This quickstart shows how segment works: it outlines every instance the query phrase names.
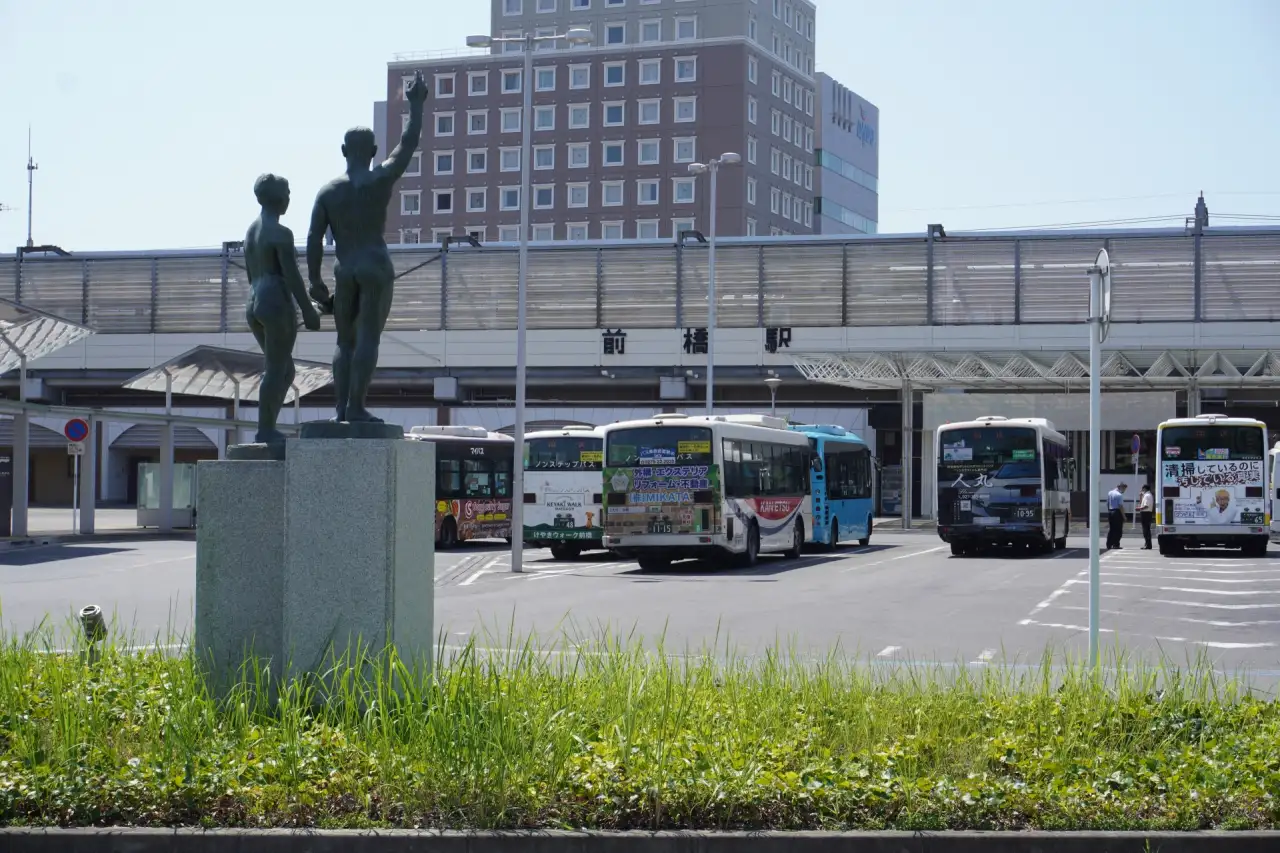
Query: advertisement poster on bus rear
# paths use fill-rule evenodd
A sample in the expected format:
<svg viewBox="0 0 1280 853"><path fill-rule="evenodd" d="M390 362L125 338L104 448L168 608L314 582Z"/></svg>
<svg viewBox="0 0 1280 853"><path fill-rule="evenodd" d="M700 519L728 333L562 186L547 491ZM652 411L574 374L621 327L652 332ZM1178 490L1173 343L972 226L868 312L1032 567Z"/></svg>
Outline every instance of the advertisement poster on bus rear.
<svg viewBox="0 0 1280 853"><path fill-rule="evenodd" d="M526 471L525 490L539 496L539 501L524 506L524 528L526 541L580 541L599 540L602 535L599 501L601 488L601 472L597 471L557 472L545 475L532 471Z"/></svg>
<svg viewBox="0 0 1280 853"><path fill-rule="evenodd" d="M1262 525L1265 520L1264 462L1257 460L1229 461L1225 449L1220 454L1210 449L1200 454L1203 458L1180 461L1167 460L1162 463L1162 475L1166 499L1173 502L1173 517L1166 522L1178 525ZM1177 489L1177 496L1169 496L1167 489Z"/></svg>
<svg viewBox="0 0 1280 853"><path fill-rule="evenodd" d="M604 469L605 503L605 533L611 536L629 536L651 534L702 534L712 532L718 523L720 486L720 473L717 465L693 465L660 464L649 466Z"/></svg>

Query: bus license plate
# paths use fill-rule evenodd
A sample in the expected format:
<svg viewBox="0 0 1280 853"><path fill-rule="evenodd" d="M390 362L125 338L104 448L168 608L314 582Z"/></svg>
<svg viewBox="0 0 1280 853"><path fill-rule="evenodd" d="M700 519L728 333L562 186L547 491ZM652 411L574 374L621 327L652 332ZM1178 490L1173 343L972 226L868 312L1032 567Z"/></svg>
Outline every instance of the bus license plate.
<svg viewBox="0 0 1280 853"><path fill-rule="evenodd" d="M1033 508L1018 508L1015 512L1015 517L1021 519L1027 519L1029 520L1037 518L1037 511Z"/></svg>
<svg viewBox="0 0 1280 853"><path fill-rule="evenodd" d="M673 530L673 525L668 522L654 522L649 524L648 531L651 534L671 534Z"/></svg>

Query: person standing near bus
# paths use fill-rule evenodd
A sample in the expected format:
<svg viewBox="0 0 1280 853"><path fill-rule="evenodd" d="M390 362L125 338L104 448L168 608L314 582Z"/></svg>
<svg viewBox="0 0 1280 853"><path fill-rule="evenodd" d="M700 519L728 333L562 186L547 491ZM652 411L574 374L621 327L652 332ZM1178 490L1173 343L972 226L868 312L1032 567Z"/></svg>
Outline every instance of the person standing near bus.
<svg viewBox="0 0 1280 853"><path fill-rule="evenodd" d="M1121 482L1117 487L1109 492L1107 498L1109 527L1107 539L1107 549L1119 549L1124 527L1124 512L1123 508L1124 494L1127 490L1127 483Z"/></svg>
<svg viewBox="0 0 1280 853"><path fill-rule="evenodd" d="M1153 493L1148 485L1142 484L1140 492L1138 511L1145 543L1143 547L1146 551L1152 549L1152 528L1154 512L1154 497Z"/></svg>

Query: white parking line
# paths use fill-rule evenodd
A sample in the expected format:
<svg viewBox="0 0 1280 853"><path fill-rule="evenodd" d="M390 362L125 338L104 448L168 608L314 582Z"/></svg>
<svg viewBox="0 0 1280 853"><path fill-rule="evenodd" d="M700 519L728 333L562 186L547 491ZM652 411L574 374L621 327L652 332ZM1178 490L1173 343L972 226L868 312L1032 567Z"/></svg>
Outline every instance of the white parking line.
<svg viewBox="0 0 1280 853"><path fill-rule="evenodd" d="M950 546L940 546L920 551L917 551L880 560L867 563L863 563L841 570L847 572L873 567L891 562L919 556L943 550Z"/></svg>
<svg viewBox="0 0 1280 853"><path fill-rule="evenodd" d="M996 649L985 649L980 654L974 664L980 665L984 665L990 662L994 657L996 653Z"/></svg>
<svg viewBox="0 0 1280 853"><path fill-rule="evenodd" d="M490 573L488 570L482 569L477 571L459 584L459 586L467 586L472 584L481 577L486 574Z"/></svg>
<svg viewBox="0 0 1280 853"><path fill-rule="evenodd" d="M1277 644L1271 642L1249 643L1197 640L1184 637L1141 635L1135 634L1131 636L1147 636L1152 639L1164 642L1175 642L1201 646L1213 649L1232 650L1272 648ZM1019 624L1081 632L1088 632L1088 627L1061 623L1041 622L1029 620L1024 620ZM1116 629L1100 627L1099 633L1114 633Z"/></svg>
<svg viewBox="0 0 1280 853"><path fill-rule="evenodd" d="M877 654L877 657L887 657L892 656L895 652L899 651L902 647L890 645L886 647Z"/></svg>
<svg viewBox="0 0 1280 853"><path fill-rule="evenodd" d="M1233 578L1199 577L1190 578L1176 575L1163 575L1132 573L1131 572L1101 572L1100 577L1120 577L1180 581L1184 582L1191 581L1202 583L1231 584L1280 584L1280 577L1272 578Z"/></svg>

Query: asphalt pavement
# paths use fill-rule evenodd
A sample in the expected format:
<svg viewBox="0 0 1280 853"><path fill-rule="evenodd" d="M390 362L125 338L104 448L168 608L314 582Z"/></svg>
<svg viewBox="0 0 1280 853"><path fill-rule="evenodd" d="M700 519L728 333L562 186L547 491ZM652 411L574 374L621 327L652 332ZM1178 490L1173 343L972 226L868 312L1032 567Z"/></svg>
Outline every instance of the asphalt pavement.
<svg viewBox="0 0 1280 853"><path fill-rule="evenodd" d="M547 550L526 550L524 572L513 573L505 543L479 543L436 555L436 629L447 645L502 649L533 640L542 647L611 635L636 637L674 653L698 653L711 648L741 656L756 656L773 647L806 659L834 653L879 661L934 662L975 667L1003 664L1038 664L1047 649L1083 658L1087 649L1088 541L1071 539L1068 549L1048 555L997 552L979 557L955 558L933 532L878 531L869 546L845 545L835 553L814 552L796 560L767 555L751 570L714 570L698 563L680 564L662 573L642 573L637 565L599 552L569 563L552 560ZM1102 643L1131 654L1182 664L1201 656L1226 673L1250 672L1260 685L1280 681L1280 550L1260 559L1221 551L1166 559L1131 546L1103 555L1100 586ZM8 632L25 633L43 622L57 630L56 645L75 629L70 617L84 604L97 604L139 645L179 643L191 634L195 542L142 540L122 543L71 543L0 553L0 622Z"/></svg>

